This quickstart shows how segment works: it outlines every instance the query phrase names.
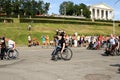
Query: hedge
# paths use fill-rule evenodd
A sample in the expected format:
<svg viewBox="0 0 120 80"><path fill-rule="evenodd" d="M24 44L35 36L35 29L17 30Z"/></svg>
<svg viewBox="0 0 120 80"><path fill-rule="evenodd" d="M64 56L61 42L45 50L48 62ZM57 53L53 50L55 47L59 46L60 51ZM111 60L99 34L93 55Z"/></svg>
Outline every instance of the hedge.
<svg viewBox="0 0 120 80"><path fill-rule="evenodd" d="M13 23L13 19L12 19L0 18L0 22L11 23Z"/></svg>
<svg viewBox="0 0 120 80"><path fill-rule="evenodd" d="M58 19L71 20L82 20L87 21L91 21L91 19L78 18L73 18L65 17L61 17L57 16L59 17L49 16L35 16L32 18L39 18L52 19Z"/></svg>
<svg viewBox="0 0 120 80"><path fill-rule="evenodd" d="M61 24L77 24L90 25L103 25L104 27L104 25L108 26L112 26L112 23L101 23L89 21L74 21L60 20L51 20L47 19L49 20L43 19L44 20L38 19L40 20L36 19L20 19L20 23L33 23L31 22L36 23L48 23Z"/></svg>

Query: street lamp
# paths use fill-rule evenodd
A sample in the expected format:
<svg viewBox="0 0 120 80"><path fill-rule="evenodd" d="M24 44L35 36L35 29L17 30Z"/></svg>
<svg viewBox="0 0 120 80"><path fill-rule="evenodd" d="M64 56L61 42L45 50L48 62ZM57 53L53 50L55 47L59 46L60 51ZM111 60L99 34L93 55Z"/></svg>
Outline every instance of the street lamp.
<svg viewBox="0 0 120 80"><path fill-rule="evenodd" d="M66 15L66 4L63 5L64 9L64 15Z"/></svg>
<svg viewBox="0 0 120 80"><path fill-rule="evenodd" d="M83 18L83 9L81 9L81 15Z"/></svg>
<svg viewBox="0 0 120 80"><path fill-rule="evenodd" d="M113 34L115 34L115 21L113 19Z"/></svg>
<svg viewBox="0 0 120 80"><path fill-rule="evenodd" d="M113 17L113 33L115 36L115 25L114 14Z"/></svg>

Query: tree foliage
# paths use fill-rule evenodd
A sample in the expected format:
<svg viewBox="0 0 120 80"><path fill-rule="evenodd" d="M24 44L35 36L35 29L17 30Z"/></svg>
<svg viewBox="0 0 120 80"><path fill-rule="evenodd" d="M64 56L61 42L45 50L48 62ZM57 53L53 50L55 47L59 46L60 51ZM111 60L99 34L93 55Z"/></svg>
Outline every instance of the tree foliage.
<svg viewBox="0 0 120 80"><path fill-rule="evenodd" d="M64 1L64 2L60 4L59 14L60 13L62 15L69 15L73 16L71 15L77 16L81 16L82 15L87 18L90 18L90 14L91 14L87 6L88 5L86 5L82 3L78 5L79 4L74 4L74 3L70 1L66 2L68 1Z"/></svg>
<svg viewBox="0 0 120 80"><path fill-rule="evenodd" d="M41 0L37 1L39 0L35 1L37 0L0 0L0 13L3 12L4 12L8 15L6 16L13 15L19 15L17 14L24 15L32 15L33 16L37 14L47 14L49 9L50 3L45 2L47 3L45 3Z"/></svg>

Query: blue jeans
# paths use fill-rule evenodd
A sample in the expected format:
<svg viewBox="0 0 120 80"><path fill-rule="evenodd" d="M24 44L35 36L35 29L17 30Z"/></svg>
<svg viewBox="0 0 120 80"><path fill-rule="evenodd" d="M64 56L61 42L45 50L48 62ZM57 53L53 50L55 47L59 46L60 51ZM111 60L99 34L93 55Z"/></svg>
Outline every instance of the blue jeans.
<svg viewBox="0 0 120 80"><path fill-rule="evenodd" d="M57 55L58 51L61 51L61 48L62 47L59 46L55 47L55 48L51 55L53 56Z"/></svg>

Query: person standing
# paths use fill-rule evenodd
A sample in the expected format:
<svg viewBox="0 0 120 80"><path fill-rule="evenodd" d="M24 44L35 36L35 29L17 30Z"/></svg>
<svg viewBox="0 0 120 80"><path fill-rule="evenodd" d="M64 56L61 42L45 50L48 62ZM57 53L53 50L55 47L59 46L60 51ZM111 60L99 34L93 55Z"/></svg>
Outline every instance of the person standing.
<svg viewBox="0 0 120 80"><path fill-rule="evenodd" d="M1 60L3 60L5 55L6 49L5 37L2 37L1 40L1 45L0 43L1 47L1 51L0 56Z"/></svg>
<svg viewBox="0 0 120 80"><path fill-rule="evenodd" d="M31 25L28 25L28 31L31 31Z"/></svg>
<svg viewBox="0 0 120 80"><path fill-rule="evenodd" d="M50 45L49 44L49 36L47 34L45 38L46 40L46 46Z"/></svg>
<svg viewBox="0 0 120 80"><path fill-rule="evenodd" d="M44 48L46 44L46 40L45 36L43 36L41 37L42 43L42 48Z"/></svg>
<svg viewBox="0 0 120 80"><path fill-rule="evenodd" d="M30 35L28 35L28 47L31 47L32 45L32 40Z"/></svg>

